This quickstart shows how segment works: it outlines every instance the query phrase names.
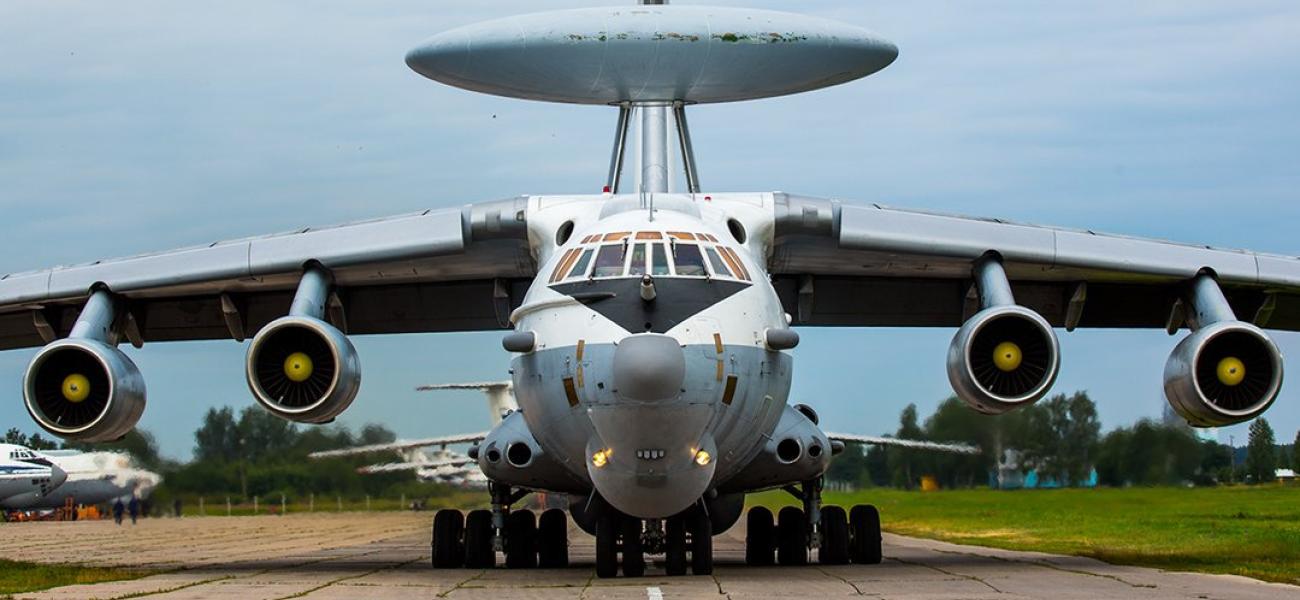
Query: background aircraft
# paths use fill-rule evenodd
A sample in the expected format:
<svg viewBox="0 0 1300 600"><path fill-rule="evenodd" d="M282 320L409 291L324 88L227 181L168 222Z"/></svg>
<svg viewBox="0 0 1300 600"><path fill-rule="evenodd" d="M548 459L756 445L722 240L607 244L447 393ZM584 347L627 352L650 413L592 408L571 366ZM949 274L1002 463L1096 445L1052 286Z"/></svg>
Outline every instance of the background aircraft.
<svg viewBox="0 0 1300 600"><path fill-rule="evenodd" d="M125 502L134 497L147 500L153 489L163 480L159 474L141 468L129 454L116 452L86 452L75 450L48 450L40 453L56 468L67 475L62 485L52 488L48 493L24 496L0 503L5 508L16 510L30 510L60 508L71 498L73 505L99 505L121 499Z"/></svg>
<svg viewBox="0 0 1300 600"><path fill-rule="evenodd" d="M39 503L56 490L68 479L68 474L44 455L22 446L10 444L0 444L0 508L13 510L25 508L29 505Z"/></svg>
<svg viewBox="0 0 1300 600"><path fill-rule="evenodd" d="M392 443L362 446L312 453L311 458L320 458L388 452L396 452L401 459L397 462L379 464L362 467L358 471L364 474L413 470L419 480L483 488L487 488L487 480L474 460L459 452L449 450L448 445L468 443L480 438L482 433L414 440L400 440ZM461 390L478 390L484 392L489 414L489 424L494 427L510 412L518 409L513 393L512 381L487 382L434 384L417 387L416 391Z"/></svg>

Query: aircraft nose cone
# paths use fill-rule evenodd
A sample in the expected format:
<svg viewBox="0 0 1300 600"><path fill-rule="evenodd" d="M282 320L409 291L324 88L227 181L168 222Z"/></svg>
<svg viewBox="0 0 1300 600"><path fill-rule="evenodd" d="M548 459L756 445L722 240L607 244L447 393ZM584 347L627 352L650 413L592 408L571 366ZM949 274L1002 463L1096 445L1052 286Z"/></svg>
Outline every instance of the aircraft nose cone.
<svg viewBox="0 0 1300 600"><path fill-rule="evenodd" d="M625 398L638 401L652 401L672 399L681 394L686 372L685 357L679 342L672 337L660 334L638 334L623 339L616 348L613 359L613 375L616 392Z"/></svg>
<svg viewBox="0 0 1300 600"><path fill-rule="evenodd" d="M68 476L66 472L56 465L50 465L51 472L50 483L48 489L51 491L59 487L66 482Z"/></svg>

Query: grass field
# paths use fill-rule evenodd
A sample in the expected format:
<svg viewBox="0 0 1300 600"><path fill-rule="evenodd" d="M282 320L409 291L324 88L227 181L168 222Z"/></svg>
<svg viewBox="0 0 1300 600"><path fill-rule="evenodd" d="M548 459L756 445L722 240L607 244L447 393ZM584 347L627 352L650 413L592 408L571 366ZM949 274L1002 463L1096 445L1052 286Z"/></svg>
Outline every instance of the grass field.
<svg viewBox="0 0 1300 600"><path fill-rule="evenodd" d="M72 565L50 565L18 562L0 559L0 598L6 598L13 594L28 592L69 585L95 583L133 579L153 574L151 570L87 567Z"/></svg>
<svg viewBox="0 0 1300 600"><path fill-rule="evenodd" d="M924 493L872 488L854 493L826 493L825 503L846 506L859 503L876 504L881 510L883 527L889 532L966 544L1093 557L1111 563L1190 571L1236 574L1271 581L1300 584L1300 487L1262 487L1027 490L1017 491L967 490ZM752 496L749 502L773 507L796 504L785 492L769 492Z"/></svg>

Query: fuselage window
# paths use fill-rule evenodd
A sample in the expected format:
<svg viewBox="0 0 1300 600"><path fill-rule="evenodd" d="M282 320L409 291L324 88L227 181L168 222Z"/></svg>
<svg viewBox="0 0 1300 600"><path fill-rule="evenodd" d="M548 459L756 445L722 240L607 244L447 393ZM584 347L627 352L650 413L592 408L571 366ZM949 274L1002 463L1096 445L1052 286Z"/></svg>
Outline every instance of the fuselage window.
<svg viewBox="0 0 1300 600"><path fill-rule="evenodd" d="M691 233L687 232L671 232L671 231L667 233L671 238L682 240L694 240L695 236Z"/></svg>
<svg viewBox="0 0 1300 600"><path fill-rule="evenodd" d="M585 275L593 254L594 254L594 250L589 248L582 252L581 256L574 265L571 271L567 274L568 279L585 277Z"/></svg>
<svg viewBox="0 0 1300 600"><path fill-rule="evenodd" d="M670 275L670 271L666 252L663 244L659 243L655 243L651 245L652 253L652 267L651 274L654 276L666 276Z"/></svg>
<svg viewBox="0 0 1300 600"><path fill-rule="evenodd" d="M694 244L675 244L675 252L676 274L679 276L690 276L703 277L707 275L703 257L698 246Z"/></svg>
<svg viewBox="0 0 1300 600"><path fill-rule="evenodd" d="M631 276L639 276L646 274L646 263L647 255L645 243L636 243L632 251L629 264L628 273Z"/></svg>
<svg viewBox="0 0 1300 600"><path fill-rule="evenodd" d="M729 278L733 277L731 272L716 251L712 248L706 248L706 252L708 256L711 267L712 266L715 276L725 277Z"/></svg>
<svg viewBox="0 0 1300 600"><path fill-rule="evenodd" d="M604 278L621 276L623 271L623 260L624 246L621 244L608 244L601 246L597 255L592 275L593 278Z"/></svg>

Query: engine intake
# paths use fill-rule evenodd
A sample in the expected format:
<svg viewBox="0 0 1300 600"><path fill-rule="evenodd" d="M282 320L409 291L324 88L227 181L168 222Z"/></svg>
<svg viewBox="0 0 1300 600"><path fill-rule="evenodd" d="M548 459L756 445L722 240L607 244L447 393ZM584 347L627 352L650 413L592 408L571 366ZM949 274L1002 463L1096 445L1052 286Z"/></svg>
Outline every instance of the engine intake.
<svg viewBox="0 0 1300 600"><path fill-rule="evenodd" d="M948 376L957 395L975 409L987 414L1001 414L1018 407L1030 404L1044 396L1054 383L1059 370L1059 346L1055 333L1045 319L1031 310L1017 305L1004 305L986 309L976 314L959 329L950 346L947 363Z"/></svg>
<svg viewBox="0 0 1300 600"><path fill-rule="evenodd" d="M66 439L87 442L113 441L122 438L135 426L144 411L146 403L145 383L136 365L122 352L98 340L81 338L69 338L50 343L38 352L29 365L24 377L24 404L34 420L48 432Z"/></svg>
<svg viewBox="0 0 1300 600"><path fill-rule="evenodd" d="M1176 411L1193 426L1210 427L1231 425L1252 419L1263 413L1277 397L1283 380L1283 359L1274 342L1259 327L1233 320L1216 322L1200 329L1178 344L1167 361L1164 374L1164 386L1167 399Z"/></svg>
<svg viewBox="0 0 1300 600"><path fill-rule="evenodd" d="M328 423L350 406L359 391L361 373L358 356L350 340L336 328L319 319L306 316L287 316L276 320L264 327L254 338L247 353L246 372L249 386L257 401L271 412L283 418L304 423Z"/></svg>

